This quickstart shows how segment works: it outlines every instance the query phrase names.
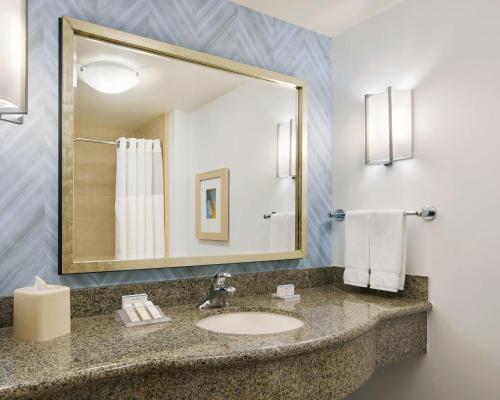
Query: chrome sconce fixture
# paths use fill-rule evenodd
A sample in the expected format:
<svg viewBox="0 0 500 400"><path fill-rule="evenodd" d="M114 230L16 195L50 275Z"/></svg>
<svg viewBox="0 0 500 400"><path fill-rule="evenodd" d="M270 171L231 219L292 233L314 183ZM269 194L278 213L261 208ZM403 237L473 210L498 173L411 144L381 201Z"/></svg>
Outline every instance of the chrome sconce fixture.
<svg viewBox="0 0 500 400"><path fill-rule="evenodd" d="M23 124L23 115L27 113L27 0L0 0L0 116L0 120L17 124Z"/></svg>
<svg viewBox="0 0 500 400"><path fill-rule="evenodd" d="M297 148L295 124L294 118L277 125L277 178L295 178L296 172L296 159Z"/></svg>
<svg viewBox="0 0 500 400"><path fill-rule="evenodd" d="M413 137L412 106L412 90L395 90L390 87L382 93L365 95L365 160L366 164L382 164L389 167L395 161L413 158Z"/></svg>

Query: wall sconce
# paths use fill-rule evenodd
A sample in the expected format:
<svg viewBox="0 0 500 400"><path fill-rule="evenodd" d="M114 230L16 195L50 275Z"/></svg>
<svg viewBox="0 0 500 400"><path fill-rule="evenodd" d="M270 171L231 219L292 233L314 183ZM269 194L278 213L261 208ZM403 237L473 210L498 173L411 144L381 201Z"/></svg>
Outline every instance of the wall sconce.
<svg viewBox="0 0 500 400"><path fill-rule="evenodd" d="M0 97L0 120L19 124L23 124L23 115L27 113L27 0L0 0Z"/></svg>
<svg viewBox="0 0 500 400"><path fill-rule="evenodd" d="M381 164L389 166L395 161L413 158L412 118L412 90L395 90L390 87L386 91L377 94L365 95L365 158L366 164Z"/></svg>
<svg viewBox="0 0 500 400"><path fill-rule="evenodd" d="M294 178L296 174L296 152L297 148L296 141L296 131L294 118L288 121L277 124L277 178Z"/></svg>

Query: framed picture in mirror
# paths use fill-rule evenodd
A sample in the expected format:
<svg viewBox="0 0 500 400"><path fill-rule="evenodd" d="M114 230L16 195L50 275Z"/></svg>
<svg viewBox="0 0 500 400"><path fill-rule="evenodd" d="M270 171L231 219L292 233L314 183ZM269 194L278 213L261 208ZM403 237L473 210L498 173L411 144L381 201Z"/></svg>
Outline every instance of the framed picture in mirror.
<svg viewBox="0 0 500 400"><path fill-rule="evenodd" d="M195 207L196 229L196 238L203 240L229 241L229 168L223 168L202 173L196 175L196 200Z"/></svg>

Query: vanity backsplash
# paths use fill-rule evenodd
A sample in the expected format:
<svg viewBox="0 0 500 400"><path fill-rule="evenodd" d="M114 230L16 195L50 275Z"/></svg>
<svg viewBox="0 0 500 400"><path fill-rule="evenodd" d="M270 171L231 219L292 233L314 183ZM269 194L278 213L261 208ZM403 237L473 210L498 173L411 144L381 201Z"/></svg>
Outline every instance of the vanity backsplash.
<svg viewBox="0 0 500 400"><path fill-rule="evenodd" d="M71 290L71 317L75 318L106 314L111 314L121 307L121 296L136 293L147 293L153 303L165 307L182 304L197 303L203 300L206 294L211 278L197 278L193 279L174 280L93 288L75 289ZM343 267L323 267L309 269L293 270L285 270L234 275L230 279L231 285L238 287L235 297L242 297L269 293L273 293L278 285L290 283L295 284L295 290L315 287L332 285L346 291L371 293L388 297L402 297L428 300L428 278L423 276L407 275L405 286L405 290L395 294L343 285ZM11 326L13 318L13 296L0 297L0 328Z"/></svg>

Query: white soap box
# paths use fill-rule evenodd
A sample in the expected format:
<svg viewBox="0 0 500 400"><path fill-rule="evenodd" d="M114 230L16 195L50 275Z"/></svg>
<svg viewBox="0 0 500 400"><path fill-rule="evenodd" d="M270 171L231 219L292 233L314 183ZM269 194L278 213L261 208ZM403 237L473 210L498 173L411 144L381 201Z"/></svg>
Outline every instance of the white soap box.
<svg viewBox="0 0 500 400"><path fill-rule="evenodd" d="M286 297L293 296L294 294L294 284L284 284L286 285L281 285L277 286L277 289L276 293L278 297Z"/></svg>
<svg viewBox="0 0 500 400"><path fill-rule="evenodd" d="M294 290L294 285L292 284L288 284L284 285L281 285L277 286L277 292L272 294L272 297L280 299L287 301L296 301L300 300L300 295L295 295Z"/></svg>

